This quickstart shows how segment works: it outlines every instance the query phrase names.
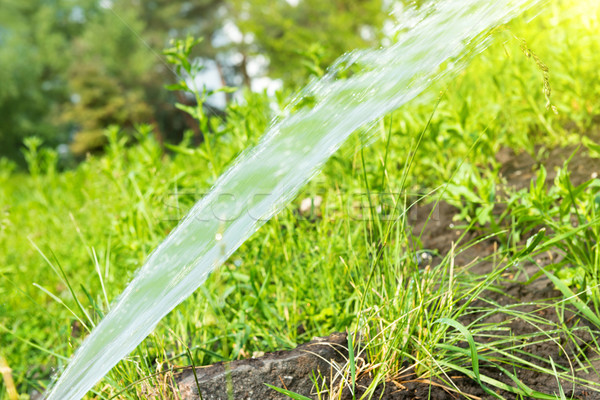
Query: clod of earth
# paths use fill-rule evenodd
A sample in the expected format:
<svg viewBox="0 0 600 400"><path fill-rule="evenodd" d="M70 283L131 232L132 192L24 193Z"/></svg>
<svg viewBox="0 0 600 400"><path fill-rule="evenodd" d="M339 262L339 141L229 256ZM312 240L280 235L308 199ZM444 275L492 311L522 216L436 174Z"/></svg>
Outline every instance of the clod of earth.
<svg viewBox="0 0 600 400"><path fill-rule="evenodd" d="M227 400L232 398L238 400L270 400L281 399L285 396L268 387L265 383L273 385L309 397L314 397L313 373L326 377L336 374L335 366L343 366L348 359L347 337L346 333L335 333L327 337L317 338L290 351L280 351L268 353L261 357L244 360L234 361L227 363L221 362L210 366L196 368L195 372L191 369L185 371L177 377L181 400Z"/></svg>

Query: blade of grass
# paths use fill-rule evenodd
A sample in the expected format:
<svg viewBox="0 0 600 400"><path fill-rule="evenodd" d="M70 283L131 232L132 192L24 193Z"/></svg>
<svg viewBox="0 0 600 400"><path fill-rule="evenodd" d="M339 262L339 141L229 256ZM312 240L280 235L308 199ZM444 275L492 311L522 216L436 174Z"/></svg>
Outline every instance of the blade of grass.
<svg viewBox="0 0 600 400"><path fill-rule="evenodd" d="M469 345L470 350L471 362L474 376L477 382L482 388L485 392L492 396L496 398L501 398L499 395L492 391L483 384L481 378L479 371L479 357L477 353L477 347L473 338L471 334L467 328L459 322L455 320L448 318L440 318L434 323L440 323L448 325L458 330L464 337L467 341Z"/></svg>
<svg viewBox="0 0 600 400"><path fill-rule="evenodd" d="M55 295L45 288L40 285L36 283L33 283L33 287L34 286L41 290L49 296L58 303L60 304L68 310L82 325L89 333L91 331L90 330L86 323L63 301L59 297Z"/></svg>
<svg viewBox="0 0 600 400"><path fill-rule="evenodd" d="M580 297L576 294L560 279L553 274L547 271L542 267L540 267L544 273L553 283L571 304L575 307L589 320L597 326L600 327L600 317L589 308L586 303L582 301Z"/></svg>
<svg viewBox="0 0 600 400"><path fill-rule="evenodd" d="M356 367L354 354L354 350L353 335L348 334L348 353L351 377L352 392L352 396L353 400L355 400L356 396L355 392L356 378Z"/></svg>
<svg viewBox="0 0 600 400"><path fill-rule="evenodd" d="M302 395L285 389L281 388L265 383L266 386L270 388L295 400L313 400L310 398Z"/></svg>

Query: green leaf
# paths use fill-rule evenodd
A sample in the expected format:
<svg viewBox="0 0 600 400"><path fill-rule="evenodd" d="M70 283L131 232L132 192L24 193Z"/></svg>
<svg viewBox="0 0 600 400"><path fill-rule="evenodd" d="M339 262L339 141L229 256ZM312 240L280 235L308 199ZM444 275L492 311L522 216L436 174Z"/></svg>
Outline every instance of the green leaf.
<svg viewBox="0 0 600 400"><path fill-rule="evenodd" d="M597 326L600 327L600 317L590 309L590 307L584 302L583 302L579 296L572 292L570 288L560 279L558 277L542 268L542 270L546 275L562 293L568 301L580 311L582 315Z"/></svg>
<svg viewBox="0 0 600 400"><path fill-rule="evenodd" d="M455 320L448 318L439 318L436 322L442 323L451 326L458 330L464 336L467 341L469 345L472 366L473 372L473 376L477 382L485 392L492 396L496 398L503 398L488 388L483 384L482 378L479 371L479 358L476 345L472 335L466 327L459 322Z"/></svg>
<svg viewBox="0 0 600 400"><path fill-rule="evenodd" d="M170 144L171 143L164 143L164 146L168 149L176 153L188 155L193 155L197 152L195 151L197 150L183 146Z"/></svg>
<svg viewBox="0 0 600 400"><path fill-rule="evenodd" d="M538 233L531 237L527 240L525 248L515 255L515 259L519 259L532 253L537 247L544 238L545 236L545 228L541 228Z"/></svg>
<svg viewBox="0 0 600 400"><path fill-rule="evenodd" d="M352 396L354 400L355 398L356 373L356 366L355 362L354 349L353 338L351 334L348 334L348 344L349 360L351 376L352 390Z"/></svg>
<svg viewBox="0 0 600 400"><path fill-rule="evenodd" d="M187 85L180 82L178 83L169 85L165 85L165 88L168 90L172 91L187 90Z"/></svg>
<svg viewBox="0 0 600 400"><path fill-rule="evenodd" d="M297 393L292 392L288 390L281 388L265 383L266 386L274 390L291 398L295 400L312 400L310 398Z"/></svg>
<svg viewBox="0 0 600 400"><path fill-rule="evenodd" d="M201 119L199 111L197 106L188 106L180 103L176 103L175 106L176 108L181 110L187 113L195 119Z"/></svg>

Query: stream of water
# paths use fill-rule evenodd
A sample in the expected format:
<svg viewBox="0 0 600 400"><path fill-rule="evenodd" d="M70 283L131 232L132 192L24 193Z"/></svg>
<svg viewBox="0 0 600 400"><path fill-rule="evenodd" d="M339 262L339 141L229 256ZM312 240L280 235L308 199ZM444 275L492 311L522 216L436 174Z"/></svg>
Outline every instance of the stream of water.
<svg viewBox="0 0 600 400"><path fill-rule="evenodd" d="M362 126L377 120L415 97L435 81L455 73L464 64L461 60L485 47L484 34L492 28L508 21L528 8L540 5L541 0L440 0L411 14L399 13L392 16L398 21L398 38L395 43L385 48L353 52L341 58L324 77L309 84L297 99L312 97L312 105L295 112L289 112L271 125L257 146L244 152L160 245L152 253L132 281L78 350L47 396L47 400L67 400L80 399L117 363L135 349L165 315L194 292L206 279L211 272L220 265L267 220L287 204L352 133ZM339 78L340 72L354 63L360 71L345 79Z"/></svg>

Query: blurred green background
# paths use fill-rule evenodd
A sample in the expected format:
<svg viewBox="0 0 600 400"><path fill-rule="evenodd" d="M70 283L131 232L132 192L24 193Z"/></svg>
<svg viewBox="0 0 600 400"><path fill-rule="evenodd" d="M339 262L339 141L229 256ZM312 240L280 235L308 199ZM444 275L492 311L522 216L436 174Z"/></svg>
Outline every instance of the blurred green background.
<svg viewBox="0 0 600 400"><path fill-rule="evenodd" d="M191 101L180 94L169 94L163 85L175 82L177 76L165 61L162 52L172 38L189 35L205 38L192 54L205 66L202 84L214 87L226 85L238 88L250 87L256 90L285 86L295 90L306 82L308 69L317 72L347 50L378 44L385 15L382 0L306 1L186 0L0 0L0 147L0 156L6 156L23 165L23 139L34 135L40 137L47 146L58 147L61 158L78 157L101 148L107 142L102 130L115 123L127 130L139 123L152 123L158 141L179 141L185 129L194 129L182 112L175 110L172 103ZM210 103L215 113L222 113L232 95L224 95Z"/></svg>

